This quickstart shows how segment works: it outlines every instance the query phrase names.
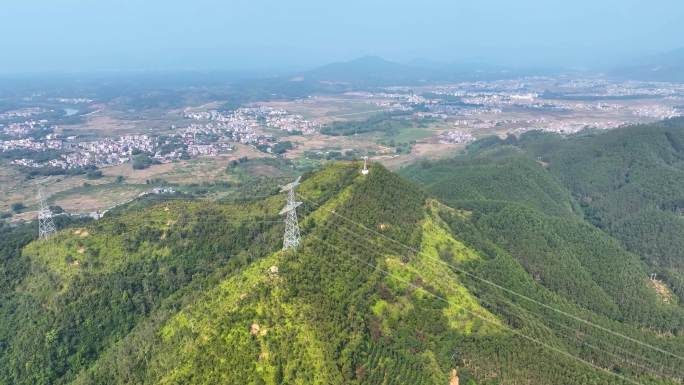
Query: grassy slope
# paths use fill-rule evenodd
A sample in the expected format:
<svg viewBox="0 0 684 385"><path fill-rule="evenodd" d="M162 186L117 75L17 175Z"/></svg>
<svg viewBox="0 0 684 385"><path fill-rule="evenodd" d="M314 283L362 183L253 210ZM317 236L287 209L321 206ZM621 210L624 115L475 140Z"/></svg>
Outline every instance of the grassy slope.
<svg viewBox="0 0 684 385"><path fill-rule="evenodd" d="M415 238L420 232L419 222L423 216L422 195L414 190L412 199L401 200L404 209L399 216L390 210L377 210L366 198L375 194L379 200L387 194L406 195L408 186L381 191L356 177L355 182L321 208L307 216L302 223L310 235L296 254L279 252L251 266L240 274L223 282L196 303L184 309L163 326L144 376L150 383L219 383L230 380L236 383L279 383L324 384L354 381L374 383L378 376L393 381L413 378L414 383L440 383L446 380L448 368L442 368L426 344L436 345L443 336L426 334L424 338L431 337L434 341L419 340L413 334L412 327L428 325L441 331L448 323L463 326L472 333L482 328L453 307L437 305L423 293L410 290L399 281L395 282L354 259L361 258L371 264L381 264L403 279L410 278L418 268L444 278L445 271L421 265L419 260L404 264L396 255L372 255L364 244L354 248L348 238L354 235L330 231L343 225L327 209L332 209L368 224L387 223L386 232L402 238L410 228L418 232L404 239ZM337 190L336 181L347 179L344 174L357 174L355 167L327 168L305 181L300 191L308 199L318 202L327 195L325 190ZM468 299L464 288L442 282L446 295L456 302L484 312L473 298ZM446 237L445 230L426 224L426 231L431 234L430 243ZM388 178L391 183L406 183L378 168L378 178ZM98 377L94 374L81 378L85 383ZM422 350L422 355L413 357L411 349ZM377 328L370 337L369 324ZM425 310L424 319L414 317ZM388 296L403 297L392 302ZM433 244L426 244L425 249L432 250ZM368 206L365 212L358 205ZM257 333L252 326L260 325ZM377 294L380 286L383 297Z"/></svg>
<svg viewBox="0 0 684 385"><path fill-rule="evenodd" d="M468 223L473 218L432 201L426 205L424 194L378 166L372 169L370 178L359 177L356 168L338 165L321 171L305 180L300 191L307 203L303 210L304 241L298 252L276 252L228 278L162 322L135 331L121 342L121 346L79 378L78 384L125 382L174 384L189 383L291 384L384 383L441 384L447 382L451 367L459 366L464 384L474 378L495 383L499 379L530 378L537 384L552 378L558 383L574 383L574 378L586 378L597 383L615 383L614 379L548 352L510 333L498 317L486 309L453 272L441 263L497 270L497 274L521 281L546 298L571 307L565 301L535 284L513 258L503 252L496 261L484 260L477 250L454 238L451 224L442 218L455 218ZM565 346L563 340L546 329L537 317L519 315L517 327L558 346ZM129 354L128 344L144 347L133 377L121 376L117 357ZM419 251L411 252L384 237L398 239ZM363 224L368 231L343 218ZM487 299L495 303L497 295Z"/></svg>
<svg viewBox="0 0 684 385"><path fill-rule="evenodd" d="M35 241L24 248L23 255L30 263L30 272L14 284L13 295L2 305L13 310L3 314L2 328L13 331L2 344L3 365L0 369L0 378L7 383L24 384L65 383L99 357L102 351L127 334L136 324L159 308L166 299L185 287L213 279L246 263L249 259L257 257L278 243L278 232L270 232L274 224L257 222L236 222L233 217L249 211L249 207L224 204L171 202L152 206L142 212L132 211L120 216L114 216L83 227L61 231L48 241ZM275 209L268 201L251 208L269 214Z"/></svg>
<svg viewBox="0 0 684 385"><path fill-rule="evenodd" d="M30 259L35 273L21 281L16 290L18 311L6 324L19 331L4 356L10 358L0 371L10 383L148 384L340 384L447 384L452 367L460 368L462 383L510 383L523 380L533 384L618 383L615 378L551 352L511 332L511 327L560 349L582 354L604 366L649 380L618 361L580 349L550 322L553 318L530 304L512 304L510 298L458 273L456 268L468 269L538 299L603 322L610 322L537 283L526 271L511 245L498 246L486 230L493 228L498 212L482 214L475 211L455 210L431 200L416 187L376 165L365 179L358 174L358 165L337 164L306 177L299 191L305 202L300 211L304 240L297 252L278 252L280 225L230 223L230 218L254 212L269 217L280 207L282 196L244 205L197 203L158 204L142 211L125 212L83 228L62 233L62 238L28 245L23 254ZM410 248L388 240L394 238ZM666 381L645 381L656 385Z"/></svg>
<svg viewBox="0 0 684 385"><path fill-rule="evenodd" d="M569 192L539 163L508 147L482 150L477 154L440 162L418 165L401 171L406 175L418 181L429 191L443 201L469 208L475 212L474 223L480 231L518 260L530 274L544 285L562 296L573 299L580 305L613 319L626 320L667 331L684 329L681 321L683 313L680 307L659 303L656 291L647 281L649 268L635 255L627 252L616 242L607 235L587 224L573 213L580 210Z"/></svg>
<svg viewBox="0 0 684 385"><path fill-rule="evenodd" d="M639 335L638 328L646 327L659 330L666 334L672 332L681 334L684 310L675 302L665 303L647 279L648 266L638 256L624 250L623 246L604 233L584 222L576 213L580 211L572 196L559 182L559 178L546 171L543 163L530 160L536 158L509 146L497 146L451 160L421 164L402 170L402 174L418 182L437 197L455 207L469 210L468 220L452 220L453 230L471 247L492 259L485 258L486 263L474 268L481 269L482 275L516 290L572 310L576 314L581 314L617 330L624 330L631 335ZM568 326L578 327L574 324L557 325L563 319L547 313L550 322L543 321L557 332ZM524 268L523 272L510 267L505 274L501 274L507 254ZM530 288L531 278L556 294L551 296ZM681 338L659 341L676 350L682 350ZM520 323L521 309L516 309L513 323ZM557 143L547 146L549 153L558 152ZM643 335L644 340L657 341L656 335ZM503 305L505 311L510 311L510 305ZM545 314L540 308L534 312Z"/></svg>

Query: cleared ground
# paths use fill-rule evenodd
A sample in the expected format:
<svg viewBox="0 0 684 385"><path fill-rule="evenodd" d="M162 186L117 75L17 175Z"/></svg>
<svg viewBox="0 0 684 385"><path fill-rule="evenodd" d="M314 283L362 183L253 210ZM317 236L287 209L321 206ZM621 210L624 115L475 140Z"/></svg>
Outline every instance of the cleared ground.
<svg viewBox="0 0 684 385"><path fill-rule="evenodd" d="M155 165L143 170L133 170L130 163L101 168L104 177L97 179L88 179L84 175L39 177L34 179L28 179L13 166L0 162L0 212L9 212L13 203L22 203L27 207L22 214L13 216L13 220L29 220L37 217L38 203L37 193L39 185L43 187L51 205L58 205L68 212L83 213L106 209L135 197L141 192L149 190L154 186L147 184L162 180L172 184L188 185L206 182L237 181L237 176L226 171L231 161L244 157L251 159L268 158L273 157L248 146L238 144L232 153L213 157L204 157L170 163ZM254 165L248 170L255 175L274 176L279 175L278 170L267 165ZM125 177L122 183L115 182L118 176Z"/></svg>
<svg viewBox="0 0 684 385"><path fill-rule="evenodd" d="M27 179L25 174L20 173L15 167L0 161L0 212L8 212L13 203L22 203L26 206L28 211L37 210L38 204L38 199L37 195L39 186L43 187L46 196L52 195L58 192L64 191L80 187L87 183L94 185L110 183L112 181L106 178L91 180L82 175L74 176L59 176L39 177L32 179Z"/></svg>
<svg viewBox="0 0 684 385"><path fill-rule="evenodd" d="M252 159L271 157L271 155L259 151L250 146L242 145L237 145L231 153L212 157L204 157L150 166L148 169L136 170L128 163L102 169L104 175L112 177L123 176L127 183L140 184L152 179L162 179L171 183L186 184L225 180L231 180L230 176L224 172L231 161L244 157Z"/></svg>
<svg viewBox="0 0 684 385"><path fill-rule="evenodd" d="M381 99L372 99L349 95L340 95L338 96L318 96L305 99L300 99L289 101L261 102L260 105L284 109L291 113L301 115L306 119L314 121L321 124L326 124L336 120L353 120L364 119L373 114L391 110L390 108L376 105L374 102L381 102L385 100Z"/></svg>
<svg viewBox="0 0 684 385"><path fill-rule="evenodd" d="M70 213L88 213L96 211L101 211L126 202L136 197L142 192L150 189L150 187L145 185L119 184L108 184L104 185L89 186L77 188L58 193L50 198L50 203L61 206L66 211Z"/></svg>

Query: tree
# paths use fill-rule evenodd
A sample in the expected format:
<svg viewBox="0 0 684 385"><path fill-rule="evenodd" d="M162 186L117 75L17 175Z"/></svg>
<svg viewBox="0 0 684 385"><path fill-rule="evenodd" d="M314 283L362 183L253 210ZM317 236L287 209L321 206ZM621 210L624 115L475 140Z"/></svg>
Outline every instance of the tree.
<svg viewBox="0 0 684 385"><path fill-rule="evenodd" d="M59 214L64 212L64 210L61 206L57 205L51 205L49 207L53 214Z"/></svg>
<svg viewBox="0 0 684 385"><path fill-rule="evenodd" d="M155 164L159 164L159 161L150 157L149 154L143 153L136 155L133 159L132 168L135 170L139 170L147 168L152 165Z"/></svg>
<svg viewBox="0 0 684 385"><path fill-rule="evenodd" d="M11 210L15 212L15 213L19 213L23 211L26 207L23 202L16 202L11 205Z"/></svg>

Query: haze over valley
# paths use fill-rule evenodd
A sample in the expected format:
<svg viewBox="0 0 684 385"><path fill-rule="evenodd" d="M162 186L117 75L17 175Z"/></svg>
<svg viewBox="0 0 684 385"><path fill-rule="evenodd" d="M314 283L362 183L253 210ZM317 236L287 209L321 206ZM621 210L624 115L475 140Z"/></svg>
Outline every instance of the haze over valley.
<svg viewBox="0 0 684 385"><path fill-rule="evenodd" d="M681 25L684 8L678 1L480 2L359 2L159 2L10 1L0 12L0 294L0 384L36 385L156 384L545 385L674 385L684 383L684 36Z"/></svg>

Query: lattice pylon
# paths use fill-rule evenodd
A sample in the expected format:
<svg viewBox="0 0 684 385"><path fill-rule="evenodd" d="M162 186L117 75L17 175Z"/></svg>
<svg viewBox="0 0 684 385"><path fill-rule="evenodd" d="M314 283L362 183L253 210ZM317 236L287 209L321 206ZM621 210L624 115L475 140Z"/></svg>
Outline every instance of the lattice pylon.
<svg viewBox="0 0 684 385"><path fill-rule="evenodd" d="M39 188L38 195L40 203L40 209L38 215L39 238L44 239L48 238L57 231L56 230L52 217L52 213L47 203L45 196L44 196L42 188Z"/></svg>
<svg viewBox="0 0 684 385"><path fill-rule="evenodd" d="M296 209L303 203L296 201L295 189L299 183L300 178L297 178L297 180L281 188L283 192L287 191L288 195L286 206L280 211L280 214L285 216L285 228L283 242L283 250L292 249L297 248L300 242L300 234Z"/></svg>

